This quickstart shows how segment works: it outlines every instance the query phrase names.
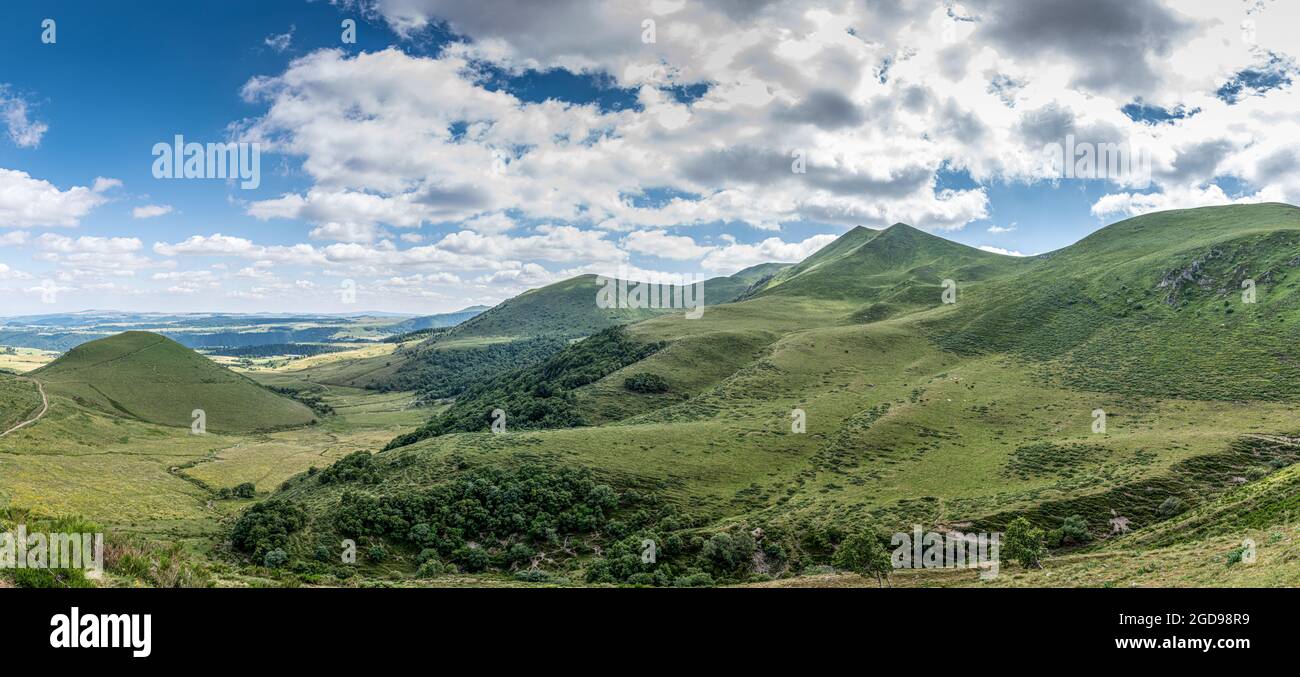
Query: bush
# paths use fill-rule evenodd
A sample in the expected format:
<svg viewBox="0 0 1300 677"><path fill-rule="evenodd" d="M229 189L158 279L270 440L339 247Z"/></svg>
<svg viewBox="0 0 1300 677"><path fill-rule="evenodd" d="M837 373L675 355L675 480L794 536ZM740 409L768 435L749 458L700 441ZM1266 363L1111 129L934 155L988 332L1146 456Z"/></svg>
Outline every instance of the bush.
<svg viewBox="0 0 1300 677"><path fill-rule="evenodd" d="M514 578L520 581L538 583L550 581L551 577L545 571L537 569L529 569L516 572Z"/></svg>
<svg viewBox="0 0 1300 677"><path fill-rule="evenodd" d="M1165 518L1169 518L1181 513L1185 510L1185 505L1182 499L1174 496L1170 496L1163 501L1158 508L1159 514Z"/></svg>
<svg viewBox="0 0 1300 677"><path fill-rule="evenodd" d="M1085 517L1077 514L1067 517L1064 521L1060 529L1061 533L1061 542L1064 544L1081 544L1089 542L1092 538L1088 530L1088 525Z"/></svg>
<svg viewBox="0 0 1300 677"><path fill-rule="evenodd" d="M1009 524L1005 533L1005 545L1003 552L1009 561L1018 562L1025 568L1042 568L1041 561L1045 553L1044 536L1043 531L1032 526L1023 516L1014 520Z"/></svg>
<svg viewBox="0 0 1300 677"><path fill-rule="evenodd" d="M696 571L677 578L673 582L673 587L708 587L714 585L714 580L708 573Z"/></svg>
<svg viewBox="0 0 1300 677"><path fill-rule="evenodd" d="M498 408L507 412L510 430L576 427L588 424L576 406L573 391L647 357L662 348L666 343L643 343L628 336L624 327L611 327L566 347L538 364L502 374L496 378L483 380L464 391L450 408L416 431L397 437L386 446L385 450L412 444L423 439L455 432L486 432L493 421L491 412Z"/></svg>
<svg viewBox="0 0 1300 677"><path fill-rule="evenodd" d="M744 533L733 535L724 532L716 534L705 543L700 556L706 567L725 577L730 574L734 574L750 566L756 545L752 537Z"/></svg>
<svg viewBox="0 0 1300 677"><path fill-rule="evenodd" d="M354 482L370 484L379 483L379 477L370 453L365 451L358 451L346 456L324 470L316 474L320 483L325 484L344 482Z"/></svg>
<svg viewBox="0 0 1300 677"><path fill-rule="evenodd" d="M236 521L231 533L232 543L236 549L252 555L256 559L263 558L269 550L284 549L290 535L304 527L307 522L307 514L300 505L281 499L272 499L249 507Z"/></svg>
<svg viewBox="0 0 1300 677"><path fill-rule="evenodd" d="M256 491L254 484L247 482L232 488L222 488L217 493L217 499L226 500L238 498L243 499L250 499L255 497Z"/></svg>
<svg viewBox="0 0 1300 677"><path fill-rule="evenodd" d="M459 564L464 571L472 573L480 572L486 570L490 564L490 556L480 548L464 547L457 550L453 555L454 558Z"/></svg>
<svg viewBox="0 0 1300 677"><path fill-rule="evenodd" d="M263 559L263 564L268 568L279 568L283 566L288 562L289 558L286 552L282 549L276 549L268 550Z"/></svg>
<svg viewBox="0 0 1300 677"><path fill-rule="evenodd" d="M419 490L379 497L356 491L345 491L330 516L335 529L344 536L376 538L409 545L429 553L421 557L455 561L470 571L481 571L494 562L509 564L530 560L539 546L554 543L569 535L609 530L610 515L619 505L619 497L610 486L596 483L587 470L558 469L532 464L510 469L483 468L462 472L451 480ZM468 548L470 542L482 547Z"/></svg>
<svg viewBox="0 0 1300 677"><path fill-rule="evenodd" d="M420 565L417 571L417 577L422 578L432 578L455 572L455 567L450 567L435 558L423 561Z"/></svg>
<svg viewBox="0 0 1300 677"><path fill-rule="evenodd" d="M846 539L835 552L833 562L836 567L854 572L865 578L875 576L878 586L882 586L892 572L891 559L873 529L868 528Z"/></svg>
<svg viewBox="0 0 1300 677"><path fill-rule="evenodd" d="M669 391L669 386L666 380L660 376L650 373L639 373L625 379L623 384L625 388L633 392L649 394L654 393L663 393Z"/></svg>

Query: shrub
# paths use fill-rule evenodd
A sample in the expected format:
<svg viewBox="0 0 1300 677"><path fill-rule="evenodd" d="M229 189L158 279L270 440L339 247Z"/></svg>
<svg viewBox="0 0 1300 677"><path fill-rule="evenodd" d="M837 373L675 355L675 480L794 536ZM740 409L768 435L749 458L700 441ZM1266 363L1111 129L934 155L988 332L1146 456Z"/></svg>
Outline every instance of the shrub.
<svg viewBox="0 0 1300 677"><path fill-rule="evenodd" d="M459 564L464 571L472 573L484 571L490 564L490 556L480 548L464 547L457 550L453 555L454 558Z"/></svg>
<svg viewBox="0 0 1300 677"><path fill-rule="evenodd" d="M700 556L706 566L716 573L724 576L737 573L741 568L747 568L752 562L752 557L756 546L754 540L748 534L742 533L733 536L725 532L716 534L705 543Z"/></svg>
<svg viewBox="0 0 1300 677"><path fill-rule="evenodd" d="M529 560L539 546L555 542L573 534L608 531L609 516L619 505L618 495L609 486L596 483L587 470L553 468L532 464L510 469L482 468L462 472L449 480L423 489L382 496L355 491L345 491L330 516L334 527L343 536L381 538L430 551L428 556L458 562L467 570L482 571L494 561L509 564ZM482 545L477 548L467 547L470 542Z"/></svg>
<svg viewBox="0 0 1300 677"><path fill-rule="evenodd" d="M649 394L654 393L663 393L669 391L669 386L666 380L658 375L650 373L639 373L625 379L623 384L625 388L633 392Z"/></svg>
<svg viewBox="0 0 1300 677"><path fill-rule="evenodd" d="M1044 536L1042 529L1033 527L1023 516L1014 520L1009 524L1005 533L1005 545L1003 551L1008 560L1020 563L1023 568L1042 568L1041 560L1045 553Z"/></svg>
<svg viewBox="0 0 1300 677"><path fill-rule="evenodd" d="M856 573L865 578L875 576L878 586L882 586L892 572L891 559L873 529L868 528L846 539L834 553L833 562L835 566Z"/></svg>
<svg viewBox="0 0 1300 677"><path fill-rule="evenodd" d="M289 557L283 549L276 548L266 552L263 559L264 566L271 568L279 568L288 562Z"/></svg>
<svg viewBox="0 0 1300 677"><path fill-rule="evenodd" d="M365 451L358 451L346 456L324 470L316 474L320 483L327 484L341 482L354 482L370 484L379 483L379 477L370 453Z"/></svg>
<svg viewBox="0 0 1300 677"><path fill-rule="evenodd" d="M683 576L676 578L673 582L673 587L706 587L714 585L714 580L708 573L704 572L695 571Z"/></svg>
<svg viewBox="0 0 1300 677"><path fill-rule="evenodd" d="M1089 542L1092 538L1088 530L1088 525L1085 517L1077 514L1067 517L1060 528L1063 544L1080 544Z"/></svg>
<svg viewBox="0 0 1300 677"><path fill-rule="evenodd" d="M1181 498L1170 496L1163 501L1158 508L1158 511L1161 516L1167 518L1177 515L1185 510L1185 505Z"/></svg>
<svg viewBox="0 0 1300 677"><path fill-rule="evenodd" d="M539 583L549 581L551 577L545 571L538 569L527 569L519 571L514 574L514 578L518 581Z"/></svg>
<svg viewBox="0 0 1300 677"><path fill-rule="evenodd" d="M243 512L236 521L231 534L232 543L236 549L251 554L255 559L264 557L267 552L274 549L283 549L287 543L289 535L304 527L307 522L307 514L300 505L281 499L272 499L252 506Z"/></svg>
<svg viewBox="0 0 1300 677"><path fill-rule="evenodd" d="M429 578L441 576L450 573L454 573L455 567L449 567L437 559L434 558L423 561L420 565L417 571L417 577L422 578Z"/></svg>

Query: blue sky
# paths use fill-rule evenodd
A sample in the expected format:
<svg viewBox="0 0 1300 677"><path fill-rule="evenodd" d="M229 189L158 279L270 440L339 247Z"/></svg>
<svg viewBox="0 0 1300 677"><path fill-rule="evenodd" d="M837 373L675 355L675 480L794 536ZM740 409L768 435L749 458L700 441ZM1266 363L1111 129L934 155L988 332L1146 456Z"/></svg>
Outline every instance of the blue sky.
<svg viewBox="0 0 1300 677"><path fill-rule="evenodd" d="M0 142L0 213L0 288L10 300L0 315L85 309L344 312L335 293L342 279L356 280L365 309L432 313L501 299L582 272L718 275L766 260L796 260L855 225L882 227L901 220L965 244L1030 255L1066 246L1104 225L1144 211L1236 201L1291 200L1300 192L1292 118L1281 124L1274 113L1294 110L1292 39L1277 28L1294 10L1267 2L1189 15L1184 2L1100 2L1097 13L1119 12L1139 25L1127 39L1133 63L1115 65L1088 53L1087 26L1053 26L1051 16L1013 15L1014 3L972 1L955 22L946 2L908 2L906 12L883 17L849 3L773 3L760 9L727 11L666 0L623 3L446 3L436 0L233 2L216 3L10 2L0 25L0 109L9 132ZM255 140L262 143L261 185L250 191L224 181L154 179L152 147L179 134L191 141ZM1041 173L1041 148L1068 134L1082 142L1139 144L1153 155L1152 184L1139 187L1131 175L1065 180ZM806 175L786 170L792 150L808 154ZM357 20L357 44L342 44L340 21ZM56 20L57 43L41 44L42 20ZM643 21L658 21L657 40L645 42ZM166 208L161 216L137 218L147 205Z"/></svg>

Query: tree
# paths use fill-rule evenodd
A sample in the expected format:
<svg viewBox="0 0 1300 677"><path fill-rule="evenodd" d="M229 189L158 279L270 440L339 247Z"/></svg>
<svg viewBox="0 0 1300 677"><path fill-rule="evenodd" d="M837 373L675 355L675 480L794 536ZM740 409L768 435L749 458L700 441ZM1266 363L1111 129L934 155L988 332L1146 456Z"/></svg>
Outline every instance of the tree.
<svg viewBox="0 0 1300 677"><path fill-rule="evenodd" d="M835 552L832 561L836 567L854 572L865 578L875 577L879 587L883 587L892 571L890 558L873 529L866 529L850 536L842 542Z"/></svg>
<svg viewBox="0 0 1300 677"><path fill-rule="evenodd" d="M1042 568L1041 560L1045 553L1046 549L1043 530L1032 526L1025 517L1019 517L1009 524L1005 533L1005 541L1004 552L1010 561L1019 562L1023 568Z"/></svg>

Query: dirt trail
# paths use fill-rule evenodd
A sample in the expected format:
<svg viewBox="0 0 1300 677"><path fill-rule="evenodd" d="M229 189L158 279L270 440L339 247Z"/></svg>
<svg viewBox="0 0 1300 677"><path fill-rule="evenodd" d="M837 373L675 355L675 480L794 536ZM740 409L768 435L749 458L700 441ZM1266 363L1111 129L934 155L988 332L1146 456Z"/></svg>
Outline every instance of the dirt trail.
<svg viewBox="0 0 1300 677"><path fill-rule="evenodd" d="M28 379L24 378L19 380L29 381L36 384L42 399L42 407L36 416L24 422L18 424L0 434L0 439L18 430L33 424L45 416L48 410L48 398L41 383L33 379Z"/></svg>

